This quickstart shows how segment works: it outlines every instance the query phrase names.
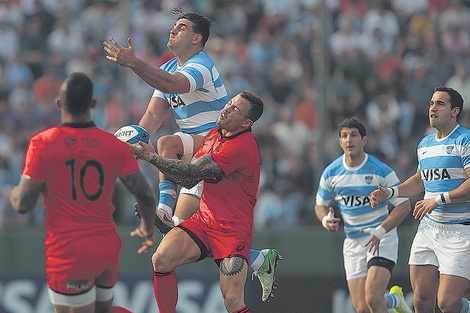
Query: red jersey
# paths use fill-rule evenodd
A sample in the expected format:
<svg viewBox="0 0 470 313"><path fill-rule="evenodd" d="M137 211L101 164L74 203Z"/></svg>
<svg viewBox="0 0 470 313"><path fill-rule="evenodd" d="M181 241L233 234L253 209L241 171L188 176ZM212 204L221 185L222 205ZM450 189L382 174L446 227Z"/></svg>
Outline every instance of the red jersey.
<svg viewBox="0 0 470 313"><path fill-rule="evenodd" d="M205 180L198 213L201 218L205 220L208 225L215 223L220 226L236 226L239 232L247 234L251 237L253 221L253 210L255 206L260 176L260 158L258 145L251 131L246 131L230 137L223 137L218 128L211 130L205 137L198 152L193 156L198 157L208 153L221 168L225 175L221 177L210 180Z"/></svg>
<svg viewBox="0 0 470 313"><path fill-rule="evenodd" d="M91 123L71 124L49 128L31 137L25 158L25 163L22 175L45 181L45 187L43 199L47 213L45 223L45 229L49 236L46 240L46 248L57 247L82 236L97 235L109 232L116 232L116 227L112 219L114 208L110 201L118 177L125 176L139 170L138 164L131 150L120 140L110 133L100 129Z"/></svg>

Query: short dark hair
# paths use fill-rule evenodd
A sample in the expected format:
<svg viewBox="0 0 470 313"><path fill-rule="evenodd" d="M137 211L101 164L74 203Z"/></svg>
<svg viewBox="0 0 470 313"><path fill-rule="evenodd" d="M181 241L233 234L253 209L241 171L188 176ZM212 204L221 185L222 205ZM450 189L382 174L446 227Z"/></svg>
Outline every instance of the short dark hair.
<svg viewBox="0 0 470 313"><path fill-rule="evenodd" d="M85 74L81 72L75 72L70 75L65 81L66 86L65 93L64 104L68 112L74 114L78 114L85 113L90 107L92 103L93 91L93 84L90 78Z"/></svg>
<svg viewBox="0 0 470 313"><path fill-rule="evenodd" d="M461 110L460 111L457 115L457 121L459 118L461 112L462 114L464 100L460 94L459 92L452 88L444 86L438 86L434 88L434 92L435 92L439 91L448 93L448 94L450 98L451 109L457 107Z"/></svg>
<svg viewBox="0 0 470 313"><path fill-rule="evenodd" d="M204 46L208 39L210 35L210 31L212 22L209 18L201 14L194 12L184 12L181 7L176 7L171 9L171 12L177 16L177 20L183 19L187 19L193 23L193 32L197 34L202 34L202 45Z"/></svg>
<svg viewBox="0 0 470 313"><path fill-rule="evenodd" d="M352 118L347 118L340 123L338 127L338 131L340 138L341 136L341 130L344 128L357 128L360 134L362 138L363 137L367 135L366 128L362 122L356 117L350 117Z"/></svg>
<svg viewBox="0 0 470 313"><path fill-rule="evenodd" d="M246 117L254 122L256 122L261 116L263 112L264 108L264 104L262 100L259 96L252 92L250 91L244 90L240 92L240 96L249 102L250 102L251 106L250 110L248 112Z"/></svg>

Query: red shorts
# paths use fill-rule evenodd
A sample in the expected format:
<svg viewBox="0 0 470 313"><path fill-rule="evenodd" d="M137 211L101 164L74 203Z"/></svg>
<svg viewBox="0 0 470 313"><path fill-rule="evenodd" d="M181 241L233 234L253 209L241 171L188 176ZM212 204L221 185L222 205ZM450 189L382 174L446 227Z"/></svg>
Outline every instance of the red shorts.
<svg viewBox="0 0 470 313"><path fill-rule="evenodd" d="M48 239L46 239L46 271L49 287L54 291L65 294L79 294L90 290L94 285L102 287L112 287L118 281L118 272L120 256L122 245L121 237L115 232L104 235L78 238L74 240L68 240L62 243L60 242L56 243L52 246L47 246Z"/></svg>
<svg viewBox="0 0 470 313"><path fill-rule="evenodd" d="M248 263L251 246L251 233L243 233L239 231L240 227L233 223L229 225L225 224L223 226L211 223L211 226L203 220L197 212L178 226L188 233L195 242L201 249L201 259L205 258L210 250L215 261L233 256L239 256L245 259Z"/></svg>

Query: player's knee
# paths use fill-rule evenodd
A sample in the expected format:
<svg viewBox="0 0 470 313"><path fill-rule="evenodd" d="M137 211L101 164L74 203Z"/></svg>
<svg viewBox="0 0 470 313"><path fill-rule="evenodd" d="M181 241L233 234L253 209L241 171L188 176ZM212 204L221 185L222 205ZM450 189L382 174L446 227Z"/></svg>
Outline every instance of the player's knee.
<svg viewBox="0 0 470 313"><path fill-rule="evenodd" d="M167 136L162 136L158 138L157 143L157 150L158 154L163 156L166 157L173 157L176 155L183 155L181 140L178 136L174 135L165 135Z"/></svg>
<svg viewBox="0 0 470 313"><path fill-rule="evenodd" d="M355 307L355 309L357 312L358 313L370 313L370 311L368 307L364 305L362 306Z"/></svg>
<svg viewBox="0 0 470 313"><path fill-rule="evenodd" d="M433 299L420 296L419 292L415 292L414 295L413 300L413 304L415 308L415 311L419 312L423 312L432 311L434 310L435 303Z"/></svg>
<svg viewBox="0 0 470 313"><path fill-rule="evenodd" d="M223 295L224 299L224 304L228 312L234 312L239 308L244 306L242 294L239 293L235 291L231 291Z"/></svg>
<svg viewBox="0 0 470 313"><path fill-rule="evenodd" d="M384 306L384 303L385 299L383 295L376 294L376 293L371 292L366 294L366 300L368 308L372 309L371 310L371 311L375 311ZM369 312L369 310L365 308L365 312Z"/></svg>
<svg viewBox="0 0 470 313"><path fill-rule="evenodd" d="M161 272L167 272L172 270L175 269L171 267L171 264L168 259L165 255L164 251L159 251L157 248L157 250L152 256L152 262L154 270L154 271Z"/></svg>
<svg viewBox="0 0 470 313"><path fill-rule="evenodd" d="M460 298L456 299L455 297L442 297L442 299L438 299L437 304L442 313L453 312L459 312L462 303Z"/></svg>

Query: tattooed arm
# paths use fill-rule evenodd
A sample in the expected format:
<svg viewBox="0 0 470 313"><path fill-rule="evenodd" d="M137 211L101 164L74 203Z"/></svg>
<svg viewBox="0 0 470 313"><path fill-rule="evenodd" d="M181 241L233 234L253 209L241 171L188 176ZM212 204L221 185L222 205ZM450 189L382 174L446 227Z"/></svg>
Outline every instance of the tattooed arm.
<svg viewBox="0 0 470 313"><path fill-rule="evenodd" d="M193 159L191 163L179 160L165 158L154 153L152 157L149 161L152 165L156 166L167 178L180 185L186 188L190 188L196 185L200 181L206 179L210 179L224 175L223 171L217 163L212 158L210 154L203 155L198 158Z"/></svg>
<svg viewBox="0 0 470 313"><path fill-rule="evenodd" d="M38 199L40 194L44 189L45 184L44 181L32 178L24 175L20 177L20 181L18 185L14 187L10 194L10 202L14 210L20 213L27 213L31 211L34 207Z"/></svg>

